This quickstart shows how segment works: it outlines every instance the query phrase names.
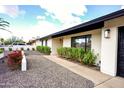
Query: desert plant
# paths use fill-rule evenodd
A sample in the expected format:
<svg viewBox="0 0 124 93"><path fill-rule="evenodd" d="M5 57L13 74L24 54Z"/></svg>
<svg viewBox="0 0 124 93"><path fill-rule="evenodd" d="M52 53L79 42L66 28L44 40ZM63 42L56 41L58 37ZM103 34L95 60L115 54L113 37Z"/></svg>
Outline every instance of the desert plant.
<svg viewBox="0 0 124 93"><path fill-rule="evenodd" d="M9 51L12 51L12 48L9 48Z"/></svg>
<svg viewBox="0 0 124 93"><path fill-rule="evenodd" d="M95 52L90 50L88 51L84 54L83 61L83 63L87 65L94 65L97 58L97 57L98 56L93 53Z"/></svg>

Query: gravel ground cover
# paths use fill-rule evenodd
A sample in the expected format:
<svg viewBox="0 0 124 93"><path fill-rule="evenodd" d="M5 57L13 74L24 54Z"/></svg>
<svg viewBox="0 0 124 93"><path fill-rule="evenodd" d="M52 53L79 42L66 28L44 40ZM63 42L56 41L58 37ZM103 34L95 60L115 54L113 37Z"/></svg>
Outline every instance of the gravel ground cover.
<svg viewBox="0 0 124 93"><path fill-rule="evenodd" d="M4 63L0 63L0 88L19 88L90 88L94 87L94 83L91 81L74 73L67 69L45 58L39 52L31 51L25 51L26 56L28 63L28 70L25 72L19 71L21 70L12 71L8 69L6 62L6 58Z"/></svg>

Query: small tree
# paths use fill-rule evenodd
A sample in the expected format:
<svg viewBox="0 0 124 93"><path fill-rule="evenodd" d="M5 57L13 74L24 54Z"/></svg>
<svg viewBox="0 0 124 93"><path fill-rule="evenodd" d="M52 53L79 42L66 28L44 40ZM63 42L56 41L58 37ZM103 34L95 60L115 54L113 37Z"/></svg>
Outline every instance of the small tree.
<svg viewBox="0 0 124 93"><path fill-rule="evenodd" d="M4 38L0 38L0 41L3 46L4 44Z"/></svg>
<svg viewBox="0 0 124 93"><path fill-rule="evenodd" d="M21 44L26 43L24 41L15 36L12 36L12 37L4 41L5 43L5 45L17 44Z"/></svg>

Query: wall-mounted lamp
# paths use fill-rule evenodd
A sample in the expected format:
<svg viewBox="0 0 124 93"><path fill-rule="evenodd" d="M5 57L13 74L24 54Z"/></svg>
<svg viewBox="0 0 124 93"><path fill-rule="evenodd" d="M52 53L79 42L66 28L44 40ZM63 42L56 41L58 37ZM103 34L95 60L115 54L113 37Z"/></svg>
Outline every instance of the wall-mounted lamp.
<svg viewBox="0 0 124 93"><path fill-rule="evenodd" d="M58 39L60 40L61 43L63 40L63 38Z"/></svg>
<svg viewBox="0 0 124 93"><path fill-rule="evenodd" d="M104 37L106 38L110 38L110 29L106 29L104 32Z"/></svg>

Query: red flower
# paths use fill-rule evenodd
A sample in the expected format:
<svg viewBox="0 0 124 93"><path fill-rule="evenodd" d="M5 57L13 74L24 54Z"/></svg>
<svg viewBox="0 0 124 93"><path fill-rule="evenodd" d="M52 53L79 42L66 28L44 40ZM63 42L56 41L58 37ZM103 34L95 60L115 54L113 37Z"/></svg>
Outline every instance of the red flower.
<svg viewBox="0 0 124 93"><path fill-rule="evenodd" d="M16 66L14 65L20 66L22 61L22 55L21 51L17 50L15 51L13 51L8 54L8 65L11 66Z"/></svg>

